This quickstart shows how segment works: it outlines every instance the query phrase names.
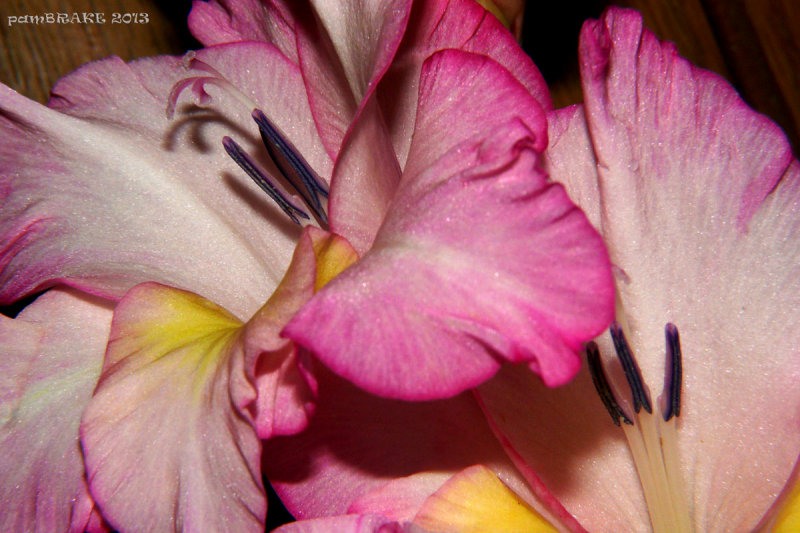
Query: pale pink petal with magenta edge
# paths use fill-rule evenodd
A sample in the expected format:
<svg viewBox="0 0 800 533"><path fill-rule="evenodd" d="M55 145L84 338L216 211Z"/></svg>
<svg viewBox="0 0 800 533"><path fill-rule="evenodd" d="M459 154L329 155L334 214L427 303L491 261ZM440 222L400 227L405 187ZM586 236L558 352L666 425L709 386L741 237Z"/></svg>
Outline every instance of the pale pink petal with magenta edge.
<svg viewBox="0 0 800 533"><path fill-rule="evenodd" d="M503 67L485 57L449 49L433 56L423 71L419 112L409 164L372 249L355 265L341 274L300 310L284 333L311 350L332 370L375 394L417 400L451 396L490 378L503 360L528 362L551 386L568 381L578 369L581 343L598 334L611 319L613 297L606 254L600 238L558 185L549 184L538 169L538 151L546 142L544 115L535 100ZM454 116L473 117L474 122L456 121Z"/></svg>
<svg viewBox="0 0 800 533"><path fill-rule="evenodd" d="M86 482L78 432L81 415L90 398L99 377L112 314L110 303L72 290L56 288L41 296L14 320L0 316L0 340L3 356L0 360L0 457L0 500L4 508L0 516L0 528L4 531L68 531L78 533L100 530Z"/></svg>
<svg viewBox="0 0 800 533"><path fill-rule="evenodd" d="M248 391L252 400L257 392L246 378L240 321L217 306L193 294L149 282L133 288L116 306L103 370L98 387L81 420L81 438L91 492L111 526L124 531L263 531L266 503L260 472L261 444L246 412L237 407Z"/></svg>
<svg viewBox="0 0 800 533"><path fill-rule="evenodd" d="M174 121L165 118L169 89L177 80L196 74L183 68L177 58L156 58L126 65L116 58L94 63L59 81L50 104L61 112L36 104L4 87L0 88L0 106L8 111L0 124L6 135L0 148L5 160L0 172L4 210L0 222L3 242L0 257L3 302L13 300L62 279L88 291L116 299L137 282L154 280L197 292L246 319L261 306L286 270L298 232L272 202L241 171L222 149L221 138L230 133L259 159L267 158L248 106L211 86L213 111L187 107L181 99ZM197 57L215 67L277 123L323 176L330 175L331 163L321 146L305 97L305 90L299 69L268 44L252 43L221 46L198 52ZM251 69L251 64L261 64L264 69Z"/></svg>
<svg viewBox="0 0 800 533"><path fill-rule="evenodd" d="M372 246L378 228L382 223L400 180L401 172L389 138L389 134L373 94L357 117L342 146L342 150L335 164L332 178L329 208L329 218L331 230L346 238L361 256Z"/></svg>
<svg viewBox="0 0 800 533"><path fill-rule="evenodd" d="M329 2L325 0L311 0L312 5L332 44L343 70L355 103L360 104L375 86L391 63L406 27L411 6L411 0L343 0L339 2Z"/></svg>
<svg viewBox="0 0 800 533"><path fill-rule="evenodd" d="M642 26L639 14L612 8L601 22L588 22L582 35L581 53L588 132L573 109L555 119L547 165L553 178L564 183L577 201L599 202L586 207L592 220L599 220L615 269L621 304L630 330L629 341L655 402L664 381L665 355L664 325L670 321L679 328L684 362L683 402L677 432L679 453L695 525L699 531L751 530L766 512L788 478L800 451L800 405L797 313L800 308L800 254L794 244L800 235L800 167L791 155L786 139L772 122L748 108L724 80L677 57L673 44L662 44ZM481 396L503 435L566 508L590 531L616 531L649 527L642 496L622 433L611 424L586 375L568 386L572 394L537 389L509 371L481 388ZM607 363L614 350L606 334L598 340ZM533 418L549 430L525 430L525 424ZM616 498L597 498L600 491L614 494Z"/></svg>
<svg viewBox="0 0 800 533"><path fill-rule="evenodd" d="M617 284L631 334L629 340L648 384L657 392L663 379L664 324L669 321L679 327L684 357L684 405L678 432L679 448L686 471L685 478L699 531L752 530L785 483L800 452L800 330L797 323L800 310L800 172L784 134L773 122L749 108L723 79L679 59L673 45L660 43L652 33L642 29L641 17L633 11L611 10L601 22L588 23L582 34L581 55L587 121L598 162L598 180L604 209L603 230L612 260L627 276Z"/></svg>

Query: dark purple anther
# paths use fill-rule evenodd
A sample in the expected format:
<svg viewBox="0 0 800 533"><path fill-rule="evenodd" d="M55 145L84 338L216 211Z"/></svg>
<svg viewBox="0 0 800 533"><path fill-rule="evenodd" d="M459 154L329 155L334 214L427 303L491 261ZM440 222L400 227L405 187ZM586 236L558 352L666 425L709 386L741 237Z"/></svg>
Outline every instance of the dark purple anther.
<svg viewBox="0 0 800 533"><path fill-rule="evenodd" d="M618 323L614 322L610 327L610 331L616 351L632 393L635 413L639 413L642 407L649 413L652 413L651 403L644 386L642 377L623 332Z"/></svg>
<svg viewBox="0 0 800 533"><path fill-rule="evenodd" d="M227 136L223 138L223 146L228 154L248 175L259 187L271 197L293 222L299 225L301 224L298 217L305 219L310 219L309 215L303 210L292 202L275 184L270 181L269 177L262 172L236 142Z"/></svg>
<svg viewBox="0 0 800 533"><path fill-rule="evenodd" d="M667 366L666 370L664 390L666 394L663 416L665 421L669 421L674 416L680 416L681 391L682 381L682 357L679 334L676 326L671 323L667 323L665 329Z"/></svg>
<svg viewBox="0 0 800 533"><path fill-rule="evenodd" d="M610 415L614 424L619 427L621 425L620 420L629 425L633 425L633 423L625 414L619 406L614 396L604 371L601 364L599 351L597 345L592 341L587 344L586 349L588 367L592 377L593 383L606 409Z"/></svg>
<svg viewBox="0 0 800 533"><path fill-rule="evenodd" d="M314 213L323 223L327 224L327 216L319 196L327 198L328 192L327 185L313 170L294 146L266 116L261 110L255 109L252 113L252 117L258 125L262 140L270 156L287 181L292 186Z"/></svg>

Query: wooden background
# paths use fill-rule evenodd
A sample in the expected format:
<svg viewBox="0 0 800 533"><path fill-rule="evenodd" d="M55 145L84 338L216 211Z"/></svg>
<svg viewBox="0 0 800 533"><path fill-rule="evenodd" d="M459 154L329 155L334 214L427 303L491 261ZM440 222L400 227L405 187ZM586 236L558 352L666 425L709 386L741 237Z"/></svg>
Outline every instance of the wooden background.
<svg viewBox="0 0 800 533"><path fill-rule="evenodd" d="M115 54L127 60L148 55L181 54L188 49L200 47L185 28L185 18L192 4L186 0L0 0L0 81L36 100L45 101L50 88L56 80L85 62ZM790 138L797 155L800 151L800 0L621 0L613 3L639 9L644 14L645 23L661 37L675 42L681 54L700 66L721 74L731 81L749 104L778 122ZM555 103L558 107L579 101L581 97L577 69L577 34L584 19L598 16L610 2L606 0L528 1L524 45L541 69L551 86ZM109 20L112 13L147 13L148 24L8 24L8 17L49 12L102 12Z"/></svg>
<svg viewBox="0 0 800 533"><path fill-rule="evenodd" d="M191 5L190 1L122 0L0 0L0 81L33 99L45 102L50 88L56 80L86 62L112 55L128 60L138 57L161 54L181 55L188 49L200 47L185 28L185 19ZM658 36L675 42L681 54L700 66L724 75L752 106L777 121L790 138L796 154L800 153L800 0L620 0L615 4L637 8L643 13L645 22ZM581 100L577 62L577 42L579 29L584 19L598 16L610 2L602 0L529 1L525 27L524 46L539 66L551 86L555 103L558 108ZM106 24L8 24L8 17L49 13L100 12L106 15ZM145 13L150 21L146 24L110 24L111 14L116 13ZM278 504L270 500L270 528L288 517L280 511Z"/></svg>

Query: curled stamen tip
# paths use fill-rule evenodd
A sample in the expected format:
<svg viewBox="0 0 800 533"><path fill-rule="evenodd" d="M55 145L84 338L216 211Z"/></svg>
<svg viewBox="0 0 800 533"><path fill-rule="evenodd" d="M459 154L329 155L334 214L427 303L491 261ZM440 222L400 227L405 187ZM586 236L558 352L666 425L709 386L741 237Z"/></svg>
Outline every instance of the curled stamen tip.
<svg viewBox="0 0 800 533"><path fill-rule="evenodd" d="M188 70L192 68L192 63L196 56L196 52L192 50L185 53L181 60L181 64L184 69Z"/></svg>

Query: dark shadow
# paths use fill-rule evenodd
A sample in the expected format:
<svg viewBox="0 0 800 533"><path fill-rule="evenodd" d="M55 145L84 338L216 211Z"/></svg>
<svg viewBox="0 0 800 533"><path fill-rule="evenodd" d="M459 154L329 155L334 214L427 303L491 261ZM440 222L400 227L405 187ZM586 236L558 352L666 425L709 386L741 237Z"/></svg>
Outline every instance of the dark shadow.
<svg viewBox="0 0 800 533"><path fill-rule="evenodd" d="M38 292L18 300L7 306L0 306L0 314L10 318L14 318L28 305L34 302L42 292Z"/></svg>
<svg viewBox="0 0 800 533"><path fill-rule="evenodd" d="M175 39L178 45L182 47L182 50L193 50L202 48L202 44L193 37L190 32L187 25L187 20L192 4L192 0L161 0L154 2L155 6L172 24L176 34Z"/></svg>
<svg viewBox="0 0 800 533"><path fill-rule="evenodd" d="M528 3L523 24L522 46L540 70L548 84L567 78L578 70L578 39L580 30L584 21L590 18L598 18L609 4L608 0L579 0L575 2L566 2L565 1Z"/></svg>

